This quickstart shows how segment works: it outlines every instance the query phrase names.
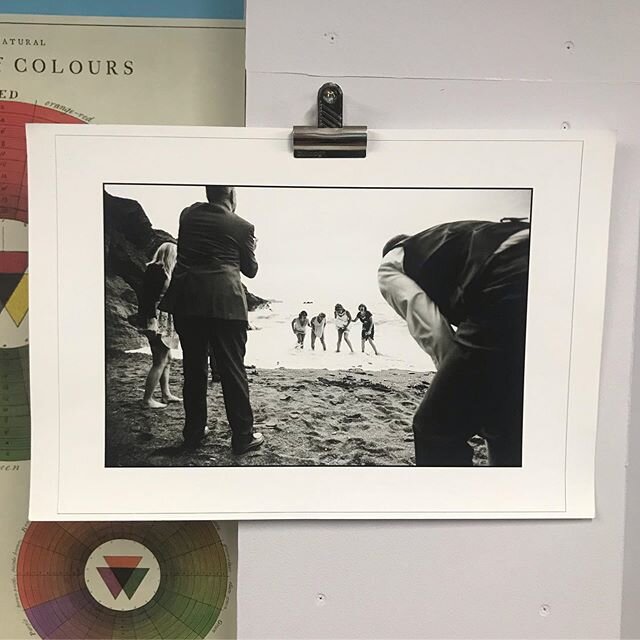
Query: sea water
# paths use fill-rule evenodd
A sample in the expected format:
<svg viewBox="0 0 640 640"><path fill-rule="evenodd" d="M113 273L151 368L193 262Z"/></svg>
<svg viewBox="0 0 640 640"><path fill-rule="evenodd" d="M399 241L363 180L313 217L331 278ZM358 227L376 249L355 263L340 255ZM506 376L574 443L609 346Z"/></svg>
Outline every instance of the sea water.
<svg viewBox="0 0 640 640"><path fill-rule="evenodd" d="M336 352L338 336L333 313L334 303L324 304L313 301L297 300L285 302L270 302L268 308L259 309L249 314L252 328L248 335L246 363L261 368L329 369L336 370L355 368L370 370L399 369L421 371L435 370L432 360L420 348L407 331L406 322L384 303L367 305L374 317L375 333L374 339L379 355L375 355L370 344L366 343L364 355L361 346L362 325L359 321L349 325L349 338L354 350L353 354L343 339L340 352ZM301 310L306 310L309 319L321 312L328 316L325 331L326 352L318 339L315 343L315 350L311 350L311 332L309 328L302 349L296 346L297 340L291 328L291 323ZM357 304L347 308L354 318L357 311Z"/></svg>
<svg viewBox="0 0 640 640"><path fill-rule="evenodd" d="M365 352L362 354L361 339L362 324L358 321L349 325L349 338L354 350L353 354L346 343L342 341L340 352L336 352L337 346L337 331L334 318L334 302L323 303L312 300L290 300L286 301L271 301L267 306L249 313L250 330L248 334L245 365L266 369L275 369L281 367L289 369L312 369L345 370L352 368L371 371L394 369L417 371L434 371L435 367L430 357L424 353L410 335L405 322L383 301L366 306L374 315L375 335L374 339L379 355L375 355L370 344L365 343ZM309 319L323 311L327 317L325 332L326 352L316 338L315 350L311 350L311 332L309 327L302 350L297 347L297 339L291 327L292 321L302 310L306 311ZM354 317L357 312L357 303L351 307L344 305ZM173 351L173 356L178 359L183 358L180 348ZM146 346L135 351L148 353L150 349Z"/></svg>

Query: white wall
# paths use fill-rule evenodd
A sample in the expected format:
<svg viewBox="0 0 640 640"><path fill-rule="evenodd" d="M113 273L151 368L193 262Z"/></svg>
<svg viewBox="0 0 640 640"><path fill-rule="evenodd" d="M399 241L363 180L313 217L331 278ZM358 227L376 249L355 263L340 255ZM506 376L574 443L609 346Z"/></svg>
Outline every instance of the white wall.
<svg viewBox="0 0 640 640"><path fill-rule="evenodd" d="M628 0L247 0L247 124L261 127L313 123L316 91L325 80L339 81L345 93L346 124L365 124L370 127L523 128L601 128L616 129L619 137L613 205L597 459L597 518L593 521L545 522L350 522L245 523L240 529L239 630L241 638L442 637L619 638L622 618L625 637L640 637L638 606L640 583L636 572L627 571L622 612L625 505L625 454L629 419L637 261L640 172L640 2ZM640 475L637 463L629 466L629 524L627 554L629 563L640 556L640 509L636 508ZM640 436L632 440L633 451L640 450Z"/></svg>

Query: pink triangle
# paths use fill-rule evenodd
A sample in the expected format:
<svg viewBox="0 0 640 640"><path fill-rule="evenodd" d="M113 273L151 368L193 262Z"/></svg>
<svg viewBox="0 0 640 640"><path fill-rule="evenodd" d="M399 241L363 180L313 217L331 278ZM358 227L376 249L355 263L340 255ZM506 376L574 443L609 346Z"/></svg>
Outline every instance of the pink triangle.
<svg viewBox="0 0 640 640"><path fill-rule="evenodd" d="M97 567L97 570L99 573L114 599L116 599L122 591L122 587L119 583L111 568L107 567Z"/></svg>

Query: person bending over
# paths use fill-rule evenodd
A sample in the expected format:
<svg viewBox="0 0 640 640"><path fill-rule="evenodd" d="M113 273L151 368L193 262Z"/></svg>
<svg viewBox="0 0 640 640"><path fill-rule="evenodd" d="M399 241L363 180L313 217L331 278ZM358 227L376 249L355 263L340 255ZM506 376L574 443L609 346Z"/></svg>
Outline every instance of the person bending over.
<svg viewBox="0 0 640 640"><path fill-rule="evenodd" d="M293 319L291 324L293 332L296 336L297 340L296 348L304 349L304 342L309 324L306 310L302 310L297 317Z"/></svg>
<svg viewBox="0 0 640 640"><path fill-rule="evenodd" d="M326 345L324 336L326 325L326 314L320 313L311 319L311 346L312 350L315 350L315 342L317 338L322 345L324 351L326 351Z"/></svg>
<svg viewBox="0 0 640 640"><path fill-rule="evenodd" d="M423 466L470 466L473 453L467 441L474 435L481 435L487 443L490 465L514 467L522 466L522 431L525 341L529 253L529 223L509 217L501 222L463 221L438 225L413 236L396 236L385 245L378 273L379 288L386 301L406 320L409 331L419 345L434 361L437 371L413 419L416 464Z"/></svg>

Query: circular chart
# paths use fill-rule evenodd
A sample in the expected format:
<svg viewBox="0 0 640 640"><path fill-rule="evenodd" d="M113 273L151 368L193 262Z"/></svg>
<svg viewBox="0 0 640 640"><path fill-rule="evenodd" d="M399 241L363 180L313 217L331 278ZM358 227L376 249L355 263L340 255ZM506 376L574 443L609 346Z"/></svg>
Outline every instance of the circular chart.
<svg viewBox="0 0 640 640"><path fill-rule="evenodd" d="M32 523L28 528L19 549L16 574L19 599L33 628L40 637L63 640L118 638L161 639L205 638L214 627L226 602L228 583L228 564L225 550L215 525L208 522L92 523Z"/></svg>
<svg viewBox="0 0 640 640"><path fill-rule="evenodd" d="M61 112L35 104L6 100L0 102L0 461L16 461L29 459L30 449L30 424L28 386L28 256L27 252L28 222L28 201L26 135L25 124L30 123L81 123L79 119Z"/></svg>

